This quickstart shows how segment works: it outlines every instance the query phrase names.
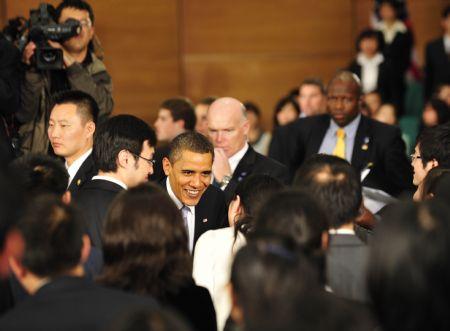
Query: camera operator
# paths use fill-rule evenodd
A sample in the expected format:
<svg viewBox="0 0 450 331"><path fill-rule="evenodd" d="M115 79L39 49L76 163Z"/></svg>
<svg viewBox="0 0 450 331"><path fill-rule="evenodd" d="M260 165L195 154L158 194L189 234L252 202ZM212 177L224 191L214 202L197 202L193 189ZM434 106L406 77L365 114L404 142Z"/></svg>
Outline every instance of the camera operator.
<svg viewBox="0 0 450 331"><path fill-rule="evenodd" d="M61 43L48 40L50 46L62 50L64 66L63 70L53 70L39 71L32 62L32 58L36 50L36 44L30 41L26 46L22 55L22 60L27 66L21 91L21 106L16 118L22 124L19 130L22 142L22 151L27 152L48 152L49 146L47 131L51 101L52 95L63 90L79 90L89 94L94 98L100 108L99 121L105 120L112 111L113 106L111 78L107 72L104 64L94 52L93 40L94 36L94 16L91 6L83 0L63 0L56 9L56 17L57 23L61 24L70 19L75 19L80 23L81 33Z"/></svg>

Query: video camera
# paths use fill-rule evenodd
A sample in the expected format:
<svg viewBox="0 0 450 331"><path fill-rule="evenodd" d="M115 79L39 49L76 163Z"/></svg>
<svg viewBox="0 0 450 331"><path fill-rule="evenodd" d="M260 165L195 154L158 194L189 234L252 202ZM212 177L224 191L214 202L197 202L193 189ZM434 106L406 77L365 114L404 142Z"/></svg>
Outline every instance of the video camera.
<svg viewBox="0 0 450 331"><path fill-rule="evenodd" d="M30 18L26 22L24 27L20 27L20 17L14 20L10 20L10 26L5 28L4 32L8 31L8 29L12 30L9 34L12 39L19 37L17 42L19 50L22 52L29 41L33 41L36 45L36 49L32 61L38 70L53 70L62 69L64 64L63 59L63 54L62 50L54 48L49 45L48 40L56 41L61 43L77 35L81 32L81 27L80 22L75 19L68 19L65 23L59 24L56 23L56 11L54 7L48 4L42 3L38 9L30 10Z"/></svg>

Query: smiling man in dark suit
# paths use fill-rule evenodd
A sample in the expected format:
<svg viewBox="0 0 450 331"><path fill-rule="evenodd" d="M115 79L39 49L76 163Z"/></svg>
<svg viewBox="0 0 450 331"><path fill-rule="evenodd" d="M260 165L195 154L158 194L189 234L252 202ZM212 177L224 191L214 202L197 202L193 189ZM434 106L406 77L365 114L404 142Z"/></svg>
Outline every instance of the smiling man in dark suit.
<svg viewBox="0 0 450 331"><path fill-rule="evenodd" d="M214 148L207 138L196 132L186 132L176 137L171 143L169 156L163 159L163 165L164 171L167 177L164 184L169 195L180 210L182 214L188 234L190 251L192 252L195 246L197 240L205 231L224 227L228 224L226 219L227 213L224 194L221 190L211 185L212 166L214 157Z"/></svg>
<svg viewBox="0 0 450 331"><path fill-rule="evenodd" d="M328 114L297 120L283 130L282 135L275 134L273 144L279 146L283 145L283 160L288 165L291 175L310 156L317 153L332 154L343 158L350 162L360 175L363 186L381 190L391 195L396 196L405 191L412 191L412 170L406 156L404 143L399 128L381 123L366 117L360 114L361 87L359 80L353 73L346 71L341 71L329 83L327 94L327 102Z"/></svg>
<svg viewBox="0 0 450 331"><path fill-rule="evenodd" d="M48 136L55 154L65 159L65 166L69 174L69 184L68 189L72 195L76 194L80 188L96 174L97 170L92 158L92 154L93 138L96 126L99 109L95 100L88 94L81 91L74 90L72 91L65 91L55 96L52 109L50 115L48 129Z"/></svg>
<svg viewBox="0 0 450 331"><path fill-rule="evenodd" d="M234 192L238 183L251 174L266 174L278 179L283 183L287 181L287 169L280 163L254 151L254 150L248 143L249 123L247 119L246 110L244 106L239 100L229 97L220 98L213 102L208 110L208 129L209 137L214 146L214 155L213 172L215 184L221 188L224 192L228 203L234 196Z"/></svg>

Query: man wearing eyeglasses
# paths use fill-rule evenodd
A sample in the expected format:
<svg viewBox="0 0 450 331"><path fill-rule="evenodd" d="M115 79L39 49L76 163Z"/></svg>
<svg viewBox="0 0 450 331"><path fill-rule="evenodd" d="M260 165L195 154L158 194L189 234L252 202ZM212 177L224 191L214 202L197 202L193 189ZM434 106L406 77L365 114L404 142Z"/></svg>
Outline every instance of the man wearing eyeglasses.
<svg viewBox="0 0 450 331"><path fill-rule="evenodd" d="M99 108L99 123L103 122L112 111L113 106L111 78L107 72L105 66L95 51L93 42L94 36L94 14L89 4L81 0L64 0L56 9L56 19L59 23L63 23L70 19L76 19L81 24L81 33L61 43L48 41L52 47L61 49L63 53L64 70L55 70L39 71L31 63L31 59L35 52L37 46L32 42L28 43L23 52L22 60L28 67L26 71L21 90L21 107L16 116L21 125L19 132L22 139L22 151L27 152L40 152L47 153L49 149L49 140L46 134L52 95L63 90L79 90L89 94L95 99Z"/></svg>
<svg viewBox="0 0 450 331"><path fill-rule="evenodd" d="M73 200L83 212L88 234L94 246L101 249L102 245L101 236L101 231L106 213L110 204L116 195L126 189L148 181L148 177L153 173L153 163L154 147L156 143L156 136L154 131L143 121L131 115L119 115L111 118L99 126L95 136L92 154L99 173L83 186Z"/></svg>

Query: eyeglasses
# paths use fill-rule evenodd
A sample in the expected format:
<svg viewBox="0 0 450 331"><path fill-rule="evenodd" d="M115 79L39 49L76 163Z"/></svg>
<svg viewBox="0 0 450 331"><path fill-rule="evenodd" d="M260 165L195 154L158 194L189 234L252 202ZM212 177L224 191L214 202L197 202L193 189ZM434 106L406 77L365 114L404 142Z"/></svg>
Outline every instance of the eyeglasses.
<svg viewBox="0 0 450 331"><path fill-rule="evenodd" d="M148 159L134 153L130 152L133 155L142 159L146 161L149 165L154 166L156 162L156 160L152 159Z"/></svg>
<svg viewBox="0 0 450 331"><path fill-rule="evenodd" d="M411 154L410 157L411 162L413 162L417 159L421 159L422 157L419 155L417 155Z"/></svg>

